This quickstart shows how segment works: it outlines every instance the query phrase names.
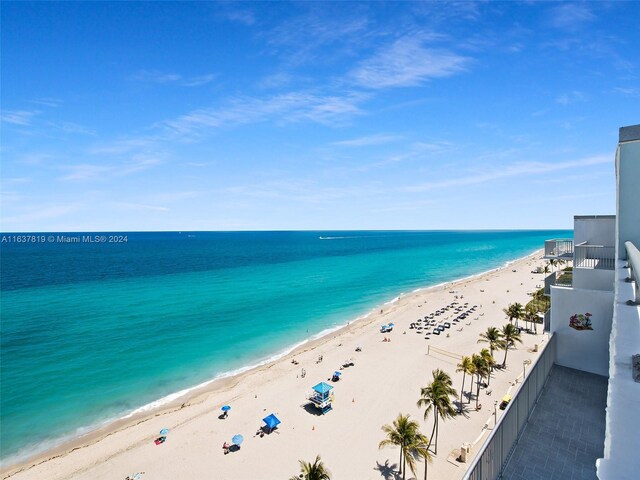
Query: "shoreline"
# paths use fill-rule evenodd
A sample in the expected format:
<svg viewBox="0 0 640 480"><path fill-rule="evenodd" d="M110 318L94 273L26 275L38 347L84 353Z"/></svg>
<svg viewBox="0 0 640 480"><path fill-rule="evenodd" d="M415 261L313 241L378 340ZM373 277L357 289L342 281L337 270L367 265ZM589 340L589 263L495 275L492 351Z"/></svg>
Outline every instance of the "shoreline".
<svg viewBox="0 0 640 480"><path fill-rule="evenodd" d="M253 364L228 372L223 372L214 378L198 385L175 392L142 406L119 418L108 421L86 433L65 441L27 459L15 462L1 469L2 478L9 478L56 459L65 458L73 452L97 444L108 438L160 417L164 417L187 408L203 404L214 394L218 395L230 392L238 385L295 357L313 351L342 336L357 333L375 322L382 320L399 308L406 305L415 297L465 285L507 270L513 264L536 260L542 250L538 249L527 255L503 262L501 266L492 268L478 273L401 293L388 301L370 308L368 312L333 328L326 329ZM169 397L174 397L169 400L162 402Z"/></svg>

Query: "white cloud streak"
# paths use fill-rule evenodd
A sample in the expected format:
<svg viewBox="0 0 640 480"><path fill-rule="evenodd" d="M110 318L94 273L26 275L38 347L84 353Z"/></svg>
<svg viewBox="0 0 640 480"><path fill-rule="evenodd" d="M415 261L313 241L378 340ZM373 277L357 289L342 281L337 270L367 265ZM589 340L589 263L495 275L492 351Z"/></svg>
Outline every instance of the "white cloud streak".
<svg viewBox="0 0 640 480"><path fill-rule="evenodd" d="M550 24L554 27L563 30L575 30L592 21L597 17L589 10L585 4L569 3L562 3L551 10Z"/></svg>
<svg viewBox="0 0 640 480"><path fill-rule="evenodd" d="M165 129L165 133L174 136L197 135L202 133L206 130L260 122L268 120L285 124L306 120L327 125L334 125L362 112L358 105L366 96L359 94L350 94L340 96L318 95L310 93L293 92L262 99L247 97L235 99L226 106L221 108L200 109L181 116L174 120L164 122L158 125Z"/></svg>
<svg viewBox="0 0 640 480"><path fill-rule="evenodd" d="M375 55L361 63L349 76L353 82L362 87L374 89L417 86L431 79L437 78L448 77L466 70L471 58L456 54L446 49L427 48L422 45L422 40L418 37L405 37L395 41L392 45L383 48Z"/></svg>
<svg viewBox="0 0 640 480"><path fill-rule="evenodd" d="M73 165L68 165L61 168L70 172L58 179L62 181L85 181L115 177L127 176L131 174L146 170L162 163L161 159L150 155L139 154L133 155L130 160L119 164L109 165L101 165L89 163L85 163Z"/></svg>
<svg viewBox="0 0 640 480"><path fill-rule="evenodd" d="M140 70L130 77L134 81L167 85L171 84L186 87L195 87L204 85L211 82L216 78L216 74L208 74L191 77L185 77L182 75L174 73L167 73L156 71Z"/></svg>
<svg viewBox="0 0 640 480"><path fill-rule="evenodd" d="M349 140L345 140L332 143L332 145L347 147L359 147L377 145L385 144L397 141L403 139L403 137L396 135L377 134L375 135L365 136Z"/></svg>
<svg viewBox="0 0 640 480"><path fill-rule="evenodd" d="M495 180L506 178L541 174L574 168L582 168L589 166L604 164L614 162L610 155L600 155L577 160L557 163L527 162L517 163L482 173L447 179L438 181L430 182L404 187L403 190L409 192L422 192L442 188L448 188L465 186L477 184L491 183Z"/></svg>
<svg viewBox="0 0 640 480"><path fill-rule="evenodd" d="M0 121L14 125L27 126L31 125L33 117L37 116L41 111L16 110L8 111L5 110L0 113Z"/></svg>

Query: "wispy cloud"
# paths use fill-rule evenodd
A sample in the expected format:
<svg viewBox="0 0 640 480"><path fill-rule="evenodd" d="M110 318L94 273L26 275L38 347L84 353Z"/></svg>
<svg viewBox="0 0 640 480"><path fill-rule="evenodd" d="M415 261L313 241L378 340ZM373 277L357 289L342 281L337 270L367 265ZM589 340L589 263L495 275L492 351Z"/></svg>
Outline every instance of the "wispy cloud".
<svg viewBox="0 0 640 480"><path fill-rule="evenodd" d="M640 89L636 88L631 88L617 87L612 90L616 93L618 93L627 96L636 96L640 95Z"/></svg>
<svg viewBox="0 0 640 480"><path fill-rule="evenodd" d="M559 95L556 99L556 102L560 104L565 106L574 103L581 102L585 102L587 99L585 94L579 91L573 91Z"/></svg>
<svg viewBox="0 0 640 480"><path fill-rule="evenodd" d="M216 74L208 74L190 77L185 77L182 75L174 73L168 73L156 71L140 70L130 77L130 78L135 81L147 83L164 84L166 85L171 84L186 87L195 87L204 85L211 82L216 78Z"/></svg>
<svg viewBox="0 0 640 480"><path fill-rule="evenodd" d="M127 210L142 211L152 211L165 212L171 210L168 208L163 206L149 205L133 203L123 202L113 202L111 205L118 208Z"/></svg>
<svg viewBox="0 0 640 480"><path fill-rule="evenodd" d="M504 178L533 175L547 173L574 168L582 168L601 164L612 163L613 161L610 155L601 155L581 159L573 161L554 163L532 162L522 162L504 166L500 168L459 177L451 178L443 180L424 183L406 187L403 190L410 192L422 192L440 188L447 188L464 186L487 183Z"/></svg>
<svg viewBox="0 0 640 480"><path fill-rule="evenodd" d="M362 8L354 5L349 9L345 9L338 5L329 3L319 4L308 2L303 4L303 13L291 17L266 33L266 41L271 53L279 54L280 58L286 59L288 64L300 64L319 61L324 63L333 62L339 57L349 56L358 46L364 43L371 37L372 33L370 22ZM332 48L332 54L327 57L325 48L339 46L339 48Z"/></svg>
<svg viewBox="0 0 640 480"><path fill-rule="evenodd" d="M355 93L337 96L329 95L319 95L311 93L292 92L263 99L247 97L237 98L224 107L195 110L176 119L164 122L158 125L165 129L166 133L184 137L186 135L197 135L208 129L234 126L259 122L268 120L273 122L285 124L305 120L330 125L334 125L360 113L359 104L365 99L364 95Z"/></svg>
<svg viewBox="0 0 640 480"><path fill-rule="evenodd" d="M416 86L431 79L451 76L465 70L471 59L457 54L447 49L423 47L423 39L416 37L405 37L384 48L371 58L366 60L350 73L350 78L359 86L373 89Z"/></svg>
<svg viewBox="0 0 640 480"><path fill-rule="evenodd" d="M84 164L79 164L62 167L65 170L70 172L60 178L60 180L67 181L85 181L106 176L109 173L113 171L113 167L104 165L99 165L83 163Z"/></svg>
<svg viewBox="0 0 640 480"><path fill-rule="evenodd" d="M378 134L374 135L366 136L349 140L337 141L332 144L338 146L351 147L359 147L385 144L397 141L402 139L403 137L397 135Z"/></svg>
<svg viewBox="0 0 640 480"><path fill-rule="evenodd" d="M28 101L31 103L48 107L54 108L58 107L63 104L63 101L58 99L52 98L37 98L39 99L35 99Z"/></svg>
<svg viewBox="0 0 640 480"><path fill-rule="evenodd" d="M128 138L115 140L111 142L98 145L91 147L88 151L89 154L96 155L116 155L125 154L133 151L137 151L149 149L155 147L160 138L151 136L146 137Z"/></svg>
<svg viewBox="0 0 640 480"><path fill-rule="evenodd" d="M231 4L226 4L228 7L222 10L222 14L225 18L234 22L240 23L247 26L251 26L256 23L256 19L255 15L253 11L247 8L238 8L239 2L234 2Z"/></svg>
<svg viewBox="0 0 640 480"><path fill-rule="evenodd" d="M259 87L267 89L281 87L285 86L291 83L294 77L290 74L285 72L279 72L268 76L264 78L259 82Z"/></svg>
<svg viewBox="0 0 640 480"><path fill-rule="evenodd" d="M141 154L135 154L129 160L115 164L101 164L85 163L63 166L62 169L69 172L58 179L65 181L84 181L122 176L125 176L145 170L160 164L162 160L156 156Z"/></svg>
<svg viewBox="0 0 640 480"><path fill-rule="evenodd" d="M587 6L585 3L563 3L552 8L550 12L550 24L556 28L566 30L574 30L578 29L594 20L596 17Z"/></svg>
<svg viewBox="0 0 640 480"><path fill-rule="evenodd" d="M4 109L0 114L0 121L7 123L16 125L25 126L31 125L32 119L41 113L37 110L15 110L9 111Z"/></svg>
<svg viewBox="0 0 640 480"><path fill-rule="evenodd" d="M76 135L77 134L93 136L96 135L96 131L92 129L76 123L72 122L64 121L58 122L46 122L46 125L52 129L60 131L64 133L72 134Z"/></svg>

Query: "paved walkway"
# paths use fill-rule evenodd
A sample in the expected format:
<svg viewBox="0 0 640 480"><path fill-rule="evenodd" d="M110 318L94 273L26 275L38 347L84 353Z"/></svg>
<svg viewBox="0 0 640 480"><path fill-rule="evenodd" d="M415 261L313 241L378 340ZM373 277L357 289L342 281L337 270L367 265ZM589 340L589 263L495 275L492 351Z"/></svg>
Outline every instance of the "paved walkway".
<svg viewBox="0 0 640 480"><path fill-rule="evenodd" d="M597 480L595 464L596 459L603 456L605 430L606 400L608 379L605 377L555 365L551 372L549 380L504 473L503 479L518 480Z"/></svg>

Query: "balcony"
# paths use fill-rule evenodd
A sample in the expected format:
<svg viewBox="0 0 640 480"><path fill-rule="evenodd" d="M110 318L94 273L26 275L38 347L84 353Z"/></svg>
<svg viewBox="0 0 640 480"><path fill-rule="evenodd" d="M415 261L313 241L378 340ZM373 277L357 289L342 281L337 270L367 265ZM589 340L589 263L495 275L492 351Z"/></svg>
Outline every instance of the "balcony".
<svg viewBox="0 0 640 480"><path fill-rule="evenodd" d="M574 251L572 239L553 239L545 241L545 250L544 259L551 259L572 260Z"/></svg>
<svg viewBox="0 0 640 480"><path fill-rule="evenodd" d="M584 242L575 246L574 265L575 268L595 269L614 270L615 268L615 247L611 246L593 245Z"/></svg>
<svg viewBox="0 0 640 480"><path fill-rule="evenodd" d="M545 278L544 295L550 295L550 287L553 286L572 287L573 283L573 272L570 270L563 270L554 272L549 275Z"/></svg>

